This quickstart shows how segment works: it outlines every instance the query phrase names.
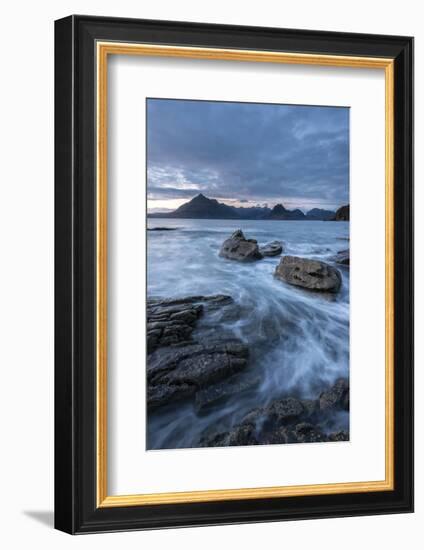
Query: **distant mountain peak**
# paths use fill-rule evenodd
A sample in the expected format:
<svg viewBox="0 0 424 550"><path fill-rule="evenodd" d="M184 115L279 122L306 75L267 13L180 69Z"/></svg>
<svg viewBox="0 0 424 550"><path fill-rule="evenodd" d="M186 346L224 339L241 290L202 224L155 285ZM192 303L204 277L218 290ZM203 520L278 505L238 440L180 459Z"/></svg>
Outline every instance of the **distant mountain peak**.
<svg viewBox="0 0 424 550"><path fill-rule="evenodd" d="M192 198L189 202L198 201L198 202L203 201L210 201L210 199L206 197L206 196L201 193L199 193L199 194Z"/></svg>
<svg viewBox="0 0 424 550"><path fill-rule="evenodd" d="M212 199L207 197L201 193L199 193L187 203L184 204L195 204L204 205L219 204L217 200L216 199Z"/></svg>
<svg viewBox="0 0 424 550"><path fill-rule="evenodd" d="M297 209L292 211L285 208L283 204L279 203L274 206L269 216L270 219L283 220L300 220L305 219L305 216L301 210Z"/></svg>
<svg viewBox="0 0 424 550"><path fill-rule="evenodd" d="M336 213L319 209L313 209L306 215L299 209L289 210L281 203L276 204L272 209L265 207L256 206L252 207L238 207L230 206L215 199L208 198L204 194L200 192L190 200L178 207L175 211L149 214L149 217L162 218L212 219L271 220L314 220L333 219Z"/></svg>
<svg viewBox="0 0 424 550"><path fill-rule="evenodd" d="M335 215L335 211L318 208L314 208L310 210L306 214L309 219L316 220L329 220L333 219Z"/></svg>
<svg viewBox="0 0 424 550"><path fill-rule="evenodd" d="M170 217L200 219L238 219L238 216L234 208L222 203L220 203L215 199L211 199L200 193L168 215Z"/></svg>

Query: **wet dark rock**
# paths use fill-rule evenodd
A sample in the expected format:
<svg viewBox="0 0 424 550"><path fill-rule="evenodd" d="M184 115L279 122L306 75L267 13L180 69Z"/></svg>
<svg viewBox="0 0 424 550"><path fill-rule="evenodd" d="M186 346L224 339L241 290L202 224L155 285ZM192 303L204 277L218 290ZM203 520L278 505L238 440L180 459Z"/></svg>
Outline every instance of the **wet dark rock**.
<svg viewBox="0 0 424 550"><path fill-rule="evenodd" d="M158 349L148 357L147 374L148 388L147 397L148 407L153 408L194 395L197 391L231 376L247 367L249 353L247 346L236 340L229 340L225 342L192 343L181 346L166 347Z"/></svg>
<svg viewBox="0 0 424 550"><path fill-rule="evenodd" d="M147 310L147 345L148 353L151 353L159 347L173 345L189 340L197 320L203 312L203 304L195 303L172 303L148 301Z"/></svg>
<svg viewBox="0 0 424 550"><path fill-rule="evenodd" d="M263 256L271 257L280 255L283 251L283 244L279 241L273 241L271 242L266 244L260 247L259 250L260 254Z"/></svg>
<svg viewBox="0 0 424 550"><path fill-rule="evenodd" d="M349 249L345 249L347 250L342 250L337 253L333 258L333 262L334 261L339 264L349 266L350 262L350 253Z"/></svg>
<svg viewBox="0 0 424 550"><path fill-rule="evenodd" d="M328 441L328 438L324 432L317 426L308 422L302 422L294 426L283 427L268 435L265 443L272 444L301 443L311 443L324 442Z"/></svg>
<svg viewBox="0 0 424 550"><path fill-rule="evenodd" d="M201 303L211 304L226 305L234 302L233 301L232 297L228 295L216 294L218 295L208 295L210 296L197 295L179 298L164 299L152 297L148 299L148 306L157 306L162 307L178 305Z"/></svg>
<svg viewBox="0 0 424 550"><path fill-rule="evenodd" d="M199 447L218 447L237 446L258 445L259 441L255 435L256 431L254 427L250 425L241 425L229 432L216 433L202 437L199 442Z"/></svg>
<svg viewBox="0 0 424 550"><path fill-rule="evenodd" d="M321 393L319 399L319 406L321 411L325 411L329 409L336 410L349 410L349 384L347 380L343 378L339 378L336 382L331 388Z"/></svg>
<svg viewBox="0 0 424 550"><path fill-rule="evenodd" d="M194 296L178 299L159 299L149 298L147 304L147 347L148 353L151 353L160 347L176 345L189 341L198 319L203 314L205 310L212 310L232 304L233 302L232 297L225 295L214 295L210 296Z"/></svg>
<svg viewBox="0 0 424 550"><path fill-rule="evenodd" d="M295 442L299 443L320 442L324 442L328 440L326 435L321 431L319 427L307 422L303 422L297 425L293 431L293 435Z"/></svg>
<svg viewBox="0 0 424 550"><path fill-rule="evenodd" d="M345 430L342 430L328 434L328 440L336 442L337 441L349 441L349 434L350 433Z"/></svg>
<svg viewBox="0 0 424 550"><path fill-rule="evenodd" d="M237 428L233 431L228 434L227 446L238 446L255 445L260 444L256 436L255 431L253 427L248 425L242 425Z"/></svg>
<svg viewBox="0 0 424 550"><path fill-rule="evenodd" d="M292 256L284 256L275 270L275 276L289 284L316 291L338 292L341 286L342 278L340 271L326 263L321 261Z"/></svg>
<svg viewBox="0 0 424 550"><path fill-rule="evenodd" d="M276 425L284 424L292 421L301 416L306 411L301 401L295 398L289 397L284 399L275 401L267 407L255 409L243 418L242 424L260 425L266 429L271 428Z"/></svg>
<svg viewBox="0 0 424 550"><path fill-rule="evenodd" d="M344 410L348 407L348 396L349 388L347 379L339 379L332 387L321 393L318 399L312 400L303 400L291 397L273 401L270 405L252 410L231 430L218 433L207 433L200 439L199 446L221 446L244 445L302 443L326 442L331 441L349 441L349 431L342 430L331 432L323 427L328 419L335 411Z"/></svg>
<svg viewBox="0 0 424 550"><path fill-rule="evenodd" d="M235 396L239 396L241 393L251 389L258 385L260 381L259 377L250 375L235 375L235 376L201 390L196 393L195 404L198 411L202 411L218 405L230 397Z"/></svg>
<svg viewBox="0 0 424 550"><path fill-rule="evenodd" d="M219 255L220 256L227 259L243 262L249 262L259 260L263 257L259 250L259 249L256 239L246 239L242 231L237 229L231 236L231 237L225 240L220 250Z"/></svg>
<svg viewBox="0 0 424 550"><path fill-rule="evenodd" d="M172 299L149 298L147 306L147 340L148 350L147 373L147 402L150 410L166 404L195 396L197 392L205 391L221 382L222 387L217 387L208 394L204 393L198 400L201 407L230 395L237 391L244 391L251 384L251 380L235 380L234 375L245 369L248 363L249 350L247 346L239 340L232 338L223 330L212 335L206 330L196 332L197 336L193 340L193 332L196 328L200 317L209 313L215 315L216 310L223 310L234 305L232 298L227 295L213 295L209 296L194 296ZM231 382L225 387L224 380Z"/></svg>
<svg viewBox="0 0 424 550"><path fill-rule="evenodd" d="M154 227L152 228L147 228L147 231L173 231L178 229L179 228L171 227Z"/></svg>
<svg viewBox="0 0 424 550"><path fill-rule="evenodd" d="M163 384L149 384L147 391L147 404L149 411L161 406L190 397L194 394L195 388L189 384L182 384L174 385L165 383Z"/></svg>

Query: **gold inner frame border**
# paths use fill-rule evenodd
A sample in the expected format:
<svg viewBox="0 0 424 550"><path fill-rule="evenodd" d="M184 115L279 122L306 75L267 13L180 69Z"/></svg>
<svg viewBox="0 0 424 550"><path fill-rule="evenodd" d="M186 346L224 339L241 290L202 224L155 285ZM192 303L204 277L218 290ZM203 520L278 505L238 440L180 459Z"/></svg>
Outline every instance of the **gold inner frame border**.
<svg viewBox="0 0 424 550"><path fill-rule="evenodd" d="M96 183L97 197L96 212L97 216L96 231L97 235L96 272L97 276L96 315L97 326L96 343L96 437L97 507L141 506L146 505L203 502L332 494L357 493L394 490L394 178L394 60L390 58L380 58L245 50L157 45L149 44L97 41L96 46L97 78L96 100L97 104L97 136ZM118 495L108 496L107 483L107 282L107 80L108 55L121 55L187 58L325 66L384 69L385 75L385 358L385 480L375 481L227 489L179 492Z"/></svg>

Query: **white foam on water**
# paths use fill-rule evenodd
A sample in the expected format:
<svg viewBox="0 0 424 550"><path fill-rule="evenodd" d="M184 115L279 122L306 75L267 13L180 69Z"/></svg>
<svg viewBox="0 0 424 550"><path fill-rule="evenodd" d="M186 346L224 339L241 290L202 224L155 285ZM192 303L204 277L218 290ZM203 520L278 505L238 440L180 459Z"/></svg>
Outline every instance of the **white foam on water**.
<svg viewBox="0 0 424 550"><path fill-rule="evenodd" d="M248 344L251 351L249 370L260 378L260 384L254 389L232 398L223 405L199 416L191 403L179 403L148 414L148 448L175 448L196 446L201 435L210 430L230 429L252 408L266 405L273 400L288 395L294 395L304 398L314 398L339 377L349 377L349 269L339 266L343 280L340 292L336 296L306 291L289 285L273 277L274 270L281 257L266 258L257 262L245 264L220 258L218 254L222 242L236 229L241 228L247 238L256 238L260 245L275 240L284 241L284 253L327 261L339 251L348 248L349 224L345 222L291 221L182 220L150 218L148 222L149 227L177 227L176 231L148 231L148 296L171 298L195 295L229 294L240 307L240 315L216 326L216 330L225 329L231 335L241 339ZM201 320L199 330L213 329L214 317L212 313ZM336 424L346 428L349 419L345 415L339 415Z"/></svg>

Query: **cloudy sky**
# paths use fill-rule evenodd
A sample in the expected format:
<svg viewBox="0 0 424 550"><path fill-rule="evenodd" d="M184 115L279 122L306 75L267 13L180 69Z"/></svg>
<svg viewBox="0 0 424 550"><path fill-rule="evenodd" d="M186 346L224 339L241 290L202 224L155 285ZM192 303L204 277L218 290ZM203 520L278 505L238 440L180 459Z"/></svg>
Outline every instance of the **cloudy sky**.
<svg viewBox="0 0 424 550"><path fill-rule="evenodd" d="M307 210L314 207L334 209L349 202L349 108L299 106L221 102L147 99L147 153L148 209L152 211L173 210L199 193L226 203L238 206L266 205L270 207L282 202L286 207Z"/></svg>

